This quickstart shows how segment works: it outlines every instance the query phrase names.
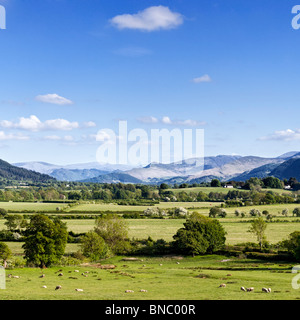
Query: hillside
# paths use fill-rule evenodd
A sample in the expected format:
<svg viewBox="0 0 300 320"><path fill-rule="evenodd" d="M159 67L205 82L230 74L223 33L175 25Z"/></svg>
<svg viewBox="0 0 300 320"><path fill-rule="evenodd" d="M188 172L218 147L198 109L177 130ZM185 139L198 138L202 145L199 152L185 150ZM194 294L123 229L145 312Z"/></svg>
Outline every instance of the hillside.
<svg viewBox="0 0 300 320"><path fill-rule="evenodd" d="M46 182L55 181L55 179L45 174L43 174L14 166L5 161L1 160L0 161L0 179L12 180L19 181L24 181L33 182L35 183L40 182L44 183Z"/></svg>
<svg viewBox="0 0 300 320"><path fill-rule="evenodd" d="M295 158L292 158L284 162L273 170L270 175L271 175L278 178L282 180L284 179L288 179L292 177L296 178L299 182L300 178L300 157L296 156Z"/></svg>

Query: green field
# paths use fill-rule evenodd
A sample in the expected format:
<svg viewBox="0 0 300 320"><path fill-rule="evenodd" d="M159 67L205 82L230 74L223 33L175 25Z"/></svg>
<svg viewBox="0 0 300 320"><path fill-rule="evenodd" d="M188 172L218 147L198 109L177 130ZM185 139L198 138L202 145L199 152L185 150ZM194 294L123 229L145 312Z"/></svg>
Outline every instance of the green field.
<svg viewBox="0 0 300 320"><path fill-rule="evenodd" d="M50 203L30 202L0 202L0 208L1 208L12 211L13 212L30 211L37 212L52 211L56 211L56 208L60 207L62 209L68 206L67 204L61 203Z"/></svg>
<svg viewBox="0 0 300 320"><path fill-rule="evenodd" d="M113 270L103 270L98 267L90 265L79 265L72 267L52 267L42 271L37 268L15 268L11 270L6 270L6 274L18 275L20 279L6 277L6 290L0 290L0 300L12 299L17 300L134 300L208 300L290 300L299 299L299 293L291 287L291 281L293 277L291 271L293 265L289 262L273 262L217 256L200 256L195 258L189 257L145 257L140 261L121 261L121 257L116 257L100 262L104 264L113 264L117 267ZM252 218L248 214L251 209L268 210L278 222L267 223L266 240L273 244L285 239L294 231L300 231L300 225L299 218L292 217L292 211L298 204L273 205L244 207L238 209L247 213L244 218L234 216L234 212L237 208L226 208L227 216L219 219L226 232L226 244L231 245L247 242L257 242L256 238L248 231ZM161 239L173 241L173 236L183 225L186 219L126 219L129 229L129 238L145 239L151 236L154 240ZM87 203L78 205L71 208L84 214L91 212L111 211L120 212L120 206L124 212L136 211L137 207ZM164 202L157 205L164 209L182 206L188 208L190 212L196 211L208 217L210 207L217 203L176 203ZM69 232L82 233L92 230L95 225L95 219L65 219ZM7 209L45 211L55 209L59 204L25 203L7 203ZM21 242L7 242L12 252L22 260L23 251ZM77 252L80 248L80 244L67 244L66 254ZM239 289L243 287L255 287L255 292L243 292ZM280 214L284 208L289 208L289 216L285 217ZM272 288L272 292L268 294L261 291L262 287ZM0 230L5 229L4 219L0 219ZM56 271L63 269L64 277L58 277ZM89 270L88 277L83 277L81 273ZM62 285L62 290L55 290L56 285ZM135 292L127 295L124 290L132 290ZM221 283L225 283L227 288L219 288ZM46 274L44 278L39 278L42 272ZM145 210L145 206L139 206L140 210ZM149 292L139 292L142 288ZM84 289L77 293L76 288ZM180 291L177 287L180 282ZM80 272L75 273L75 268ZM48 288L42 288L45 284Z"/></svg>
<svg viewBox="0 0 300 320"><path fill-rule="evenodd" d="M171 189L167 189L167 191L171 191L175 193L173 194L176 194L183 191L187 193L192 192L198 193L201 192L208 194L211 192L218 193L222 193L227 194L229 190L230 191L235 190L241 191L245 191L247 190L239 189L235 189L237 188L231 189L220 187L193 187L191 188L185 188ZM292 195L294 192L289 190L279 189L265 188L261 190L264 191L271 191L280 194L288 194Z"/></svg>
<svg viewBox="0 0 300 320"><path fill-rule="evenodd" d="M291 287L291 282L294 276L291 272L293 265L288 263L275 264L253 260L231 259L221 256L206 256L192 258L172 257L150 258L145 257L138 261L122 261L121 257L117 257L100 262L102 265L111 264L117 267L112 270L105 270L95 266L84 265L73 267L53 267L42 270L35 268L27 268L6 270L6 290L0 290L0 300L133 300L278 300L290 300L299 299L299 292ZM242 292L240 287L254 287L254 292ZM272 288L271 294L262 292L263 287ZM9 273L20 278L8 278ZM63 288L59 290L54 290L59 284ZM125 293L126 290L133 290L133 293ZM218 287L224 283L227 287ZM148 292L140 292L141 288ZM79 288L82 292L74 291ZM46 277L40 278L43 273ZM63 276L57 275L63 272Z"/></svg>

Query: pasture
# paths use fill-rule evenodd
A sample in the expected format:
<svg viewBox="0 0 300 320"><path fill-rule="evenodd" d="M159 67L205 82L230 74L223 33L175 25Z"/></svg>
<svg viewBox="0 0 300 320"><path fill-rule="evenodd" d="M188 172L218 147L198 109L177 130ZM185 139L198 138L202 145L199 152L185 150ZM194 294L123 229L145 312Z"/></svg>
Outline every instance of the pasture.
<svg viewBox="0 0 300 320"><path fill-rule="evenodd" d="M291 272L293 265L289 263L276 264L254 260L246 260L235 258L231 259L221 256L209 256L190 258L178 257L163 257L157 258L142 257L135 261L122 261L122 257L115 257L101 262L102 265L114 265L115 269L102 269L100 264L89 265L85 264L73 267L52 267L47 269L29 268L6 270L6 290L0 290L0 300L148 300L294 300L299 299L299 292L291 287L291 282L294 276ZM255 287L253 292L242 292L240 287ZM263 287L272 288L272 293L266 293L262 291ZM20 278L8 277L9 273ZM132 290L134 293L125 293L126 290ZM61 286L60 290L55 290L56 286ZM227 287L219 287L224 283ZM80 288L84 291L75 291ZM139 292L144 289L148 292ZM40 278L43 273L45 277Z"/></svg>

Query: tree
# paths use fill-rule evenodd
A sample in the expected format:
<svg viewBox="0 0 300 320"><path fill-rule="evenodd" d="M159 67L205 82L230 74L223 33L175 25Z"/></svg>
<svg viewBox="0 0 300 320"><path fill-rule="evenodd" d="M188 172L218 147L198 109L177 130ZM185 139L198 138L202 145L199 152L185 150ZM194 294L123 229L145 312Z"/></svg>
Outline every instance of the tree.
<svg viewBox="0 0 300 320"><path fill-rule="evenodd" d="M263 243L265 240L265 231L267 227L267 223L265 221L262 217L259 217L253 221L252 222L250 227L248 231L255 234L259 243L260 247L260 248L262 251Z"/></svg>
<svg viewBox="0 0 300 320"><path fill-rule="evenodd" d="M293 216L300 217L300 208L295 208L293 211Z"/></svg>
<svg viewBox="0 0 300 320"><path fill-rule="evenodd" d="M8 213L6 209L2 208L0 208L0 218L3 217L5 217L7 214Z"/></svg>
<svg viewBox="0 0 300 320"><path fill-rule="evenodd" d="M219 180L217 179L213 179L211 182L211 187L221 187L221 184Z"/></svg>
<svg viewBox="0 0 300 320"><path fill-rule="evenodd" d="M110 214L105 216L97 218L95 222L96 226L94 230L98 235L102 237L113 253L118 254L122 254L127 252L130 248L130 244L128 240L128 227L127 223L123 219L116 215Z"/></svg>
<svg viewBox="0 0 300 320"><path fill-rule="evenodd" d="M108 255L109 249L103 238L93 231L90 231L82 238L81 243L82 251L84 256L89 257L93 262L102 258L106 258Z"/></svg>
<svg viewBox="0 0 300 320"><path fill-rule="evenodd" d="M184 224L184 228L179 229L173 237L175 241L174 242L174 248L181 253L187 254L196 255L215 252L223 247L225 243L226 238L225 237L226 233L224 229L218 220L214 219L208 218L197 213L193 213L186 221Z"/></svg>
<svg viewBox="0 0 300 320"><path fill-rule="evenodd" d="M7 266L7 261L11 256L12 255L11 251L8 246L8 245L2 242L0 242L0 259L4 260L3 261L3 267L6 268Z"/></svg>
<svg viewBox="0 0 300 320"><path fill-rule="evenodd" d="M41 214L38 214L31 217L30 222L27 227L24 233L25 233L24 245L21 247L24 249L25 257L27 263L31 263L38 266L42 268L47 267L56 262L61 258L64 253L67 241L68 235L66 224L57 218L53 220L46 216Z"/></svg>
<svg viewBox="0 0 300 320"><path fill-rule="evenodd" d="M13 231L19 229L20 229L26 226L26 221L22 215L9 215L5 216L6 221L4 224L8 229L9 231Z"/></svg>
<svg viewBox="0 0 300 320"><path fill-rule="evenodd" d="M220 214L221 213L221 209L217 207L212 207L211 209L210 207L209 216L210 218L214 218Z"/></svg>
<svg viewBox="0 0 300 320"><path fill-rule="evenodd" d="M289 253L293 255L294 258L298 261L300 261L300 232L298 231L292 232L289 236L288 240L286 240L282 241L283 247L285 247L288 251Z"/></svg>

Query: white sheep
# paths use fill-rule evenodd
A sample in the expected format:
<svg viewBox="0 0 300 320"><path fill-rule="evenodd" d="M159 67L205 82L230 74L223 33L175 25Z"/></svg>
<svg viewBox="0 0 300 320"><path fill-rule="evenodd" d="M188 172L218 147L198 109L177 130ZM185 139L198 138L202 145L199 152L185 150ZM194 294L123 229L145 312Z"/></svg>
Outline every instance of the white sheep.
<svg viewBox="0 0 300 320"><path fill-rule="evenodd" d="M134 293L134 291L132 290L126 290L125 293Z"/></svg>
<svg viewBox="0 0 300 320"><path fill-rule="evenodd" d="M75 289L75 291L79 292L83 292L83 289Z"/></svg>
<svg viewBox="0 0 300 320"><path fill-rule="evenodd" d="M248 291L243 287L241 287L241 290L245 292Z"/></svg>

